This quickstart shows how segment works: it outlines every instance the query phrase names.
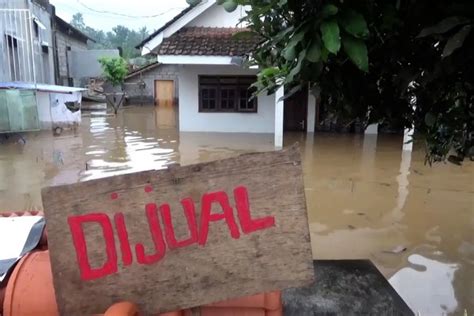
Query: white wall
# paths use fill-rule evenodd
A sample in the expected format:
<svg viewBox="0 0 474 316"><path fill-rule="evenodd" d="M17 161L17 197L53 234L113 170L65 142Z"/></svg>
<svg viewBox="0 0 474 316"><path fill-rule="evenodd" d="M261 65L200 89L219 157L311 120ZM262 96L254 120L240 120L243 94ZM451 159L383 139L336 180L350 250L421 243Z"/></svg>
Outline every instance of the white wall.
<svg viewBox="0 0 474 316"><path fill-rule="evenodd" d="M50 93L51 115L53 128L58 127L66 127L66 128L74 126L79 125L81 121L81 111L80 109L75 112L72 112L66 107L65 102L69 102L69 101L81 103L82 99L82 95L81 92L74 92L69 94L59 93Z"/></svg>
<svg viewBox="0 0 474 316"><path fill-rule="evenodd" d="M51 110L50 109L51 105L50 104L50 93L48 92L37 92L36 95L38 113L38 117L40 125L41 130L47 130L52 128Z"/></svg>
<svg viewBox="0 0 474 316"><path fill-rule="evenodd" d="M229 13L224 9L222 5L214 4L208 9L200 15L186 25L187 26L212 27L236 27L240 19L244 14L244 10L242 6L240 6L234 11Z"/></svg>
<svg viewBox="0 0 474 316"><path fill-rule="evenodd" d="M312 94L310 89L308 89L307 113L307 122L306 120L307 126L307 133L312 133L315 131L315 127L316 107L316 97Z"/></svg>
<svg viewBox="0 0 474 316"><path fill-rule="evenodd" d="M274 133L275 113L275 99L274 95L263 95L258 97L258 113L199 113L198 75L248 75L255 74L256 70L243 69L236 66L196 65L185 65L181 67L178 77L179 85L179 121L180 131L224 132L261 133Z"/></svg>
<svg viewBox="0 0 474 316"><path fill-rule="evenodd" d="M36 97L38 113L38 117L41 129L46 130L58 127L62 127L66 128L75 126L80 124L81 120L81 110L74 112L72 112L66 107L65 102L70 101L75 101L81 103L82 99L82 95L81 92L74 92L70 94L46 92L38 91Z"/></svg>

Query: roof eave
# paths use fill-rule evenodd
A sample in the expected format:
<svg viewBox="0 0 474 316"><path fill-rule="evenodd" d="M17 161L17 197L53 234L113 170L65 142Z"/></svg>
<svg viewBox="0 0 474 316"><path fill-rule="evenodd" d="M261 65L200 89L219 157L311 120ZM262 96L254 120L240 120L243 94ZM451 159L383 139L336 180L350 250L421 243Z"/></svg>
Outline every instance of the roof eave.
<svg viewBox="0 0 474 316"><path fill-rule="evenodd" d="M169 36L183 27L192 20L206 10L212 6L217 1L213 0L209 0L207 1L202 1L197 4L193 6L189 6L160 28L156 31L151 34L139 44L134 48L142 49L142 55L153 52L160 43L159 37L161 36L161 40L163 39L165 31L169 30L173 26L178 23L179 23L175 30L172 31L165 36ZM143 49L149 42L158 37L158 40L154 47L146 49L148 50L145 53Z"/></svg>
<svg viewBox="0 0 474 316"><path fill-rule="evenodd" d="M63 27L68 28L69 28L75 32L78 36L83 38L87 40L85 41L89 40L95 43L97 42L97 41L81 31L70 24L59 17L55 15L55 19L57 23L63 25Z"/></svg>
<svg viewBox="0 0 474 316"><path fill-rule="evenodd" d="M192 65L227 65L242 66L243 62L244 56L229 56L207 55L158 55L157 59L159 64L169 64Z"/></svg>

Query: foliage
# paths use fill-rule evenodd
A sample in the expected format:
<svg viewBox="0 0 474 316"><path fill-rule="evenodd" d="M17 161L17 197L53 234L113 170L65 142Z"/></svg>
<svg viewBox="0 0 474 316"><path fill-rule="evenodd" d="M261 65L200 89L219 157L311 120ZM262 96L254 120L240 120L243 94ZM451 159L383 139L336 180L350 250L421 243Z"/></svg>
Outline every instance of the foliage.
<svg viewBox="0 0 474 316"><path fill-rule="evenodd" d="M251 55L249 63L258 65L260 69L256 86L258 92L272 93L282 85L286 85L287 97L309 84L313 92L320 94L321 104L330 113L347 122L359 121L366 125L374 122L385 123L396 129L411 128L413 123L418 136L424 137L427 144L427 163L444 160L454 148L456 155L449 159L455 163L472 152L473 145L474 45L472 28L474 17L474 3L469 0L439 1L421 0L241 0L220 0L227 12L235 8L235 4L247 5L246 15L242 20L249 30L261 37L262 41Z"/></svg>
<svg viewBox="0 0 474 316"><path fill-rule="evenodd" d="M144 26L137 31L129 29L125 26L119 25L113 28L111 32L105 32L101 30L97 30L85 25L83 17L81 13L77 13L72 16L71 25L72 25L98 42L94 43L90 43L90 48L97 49L114 49L120 47L122 50L122 57L128 60L128 59L140 56L140 52L134 47L149 35L149 30Z"/></svg>
<svg viewBox="0 0 474 316"><path fill-rule="evenodd" d="M119 57L117 58L103 57L98 60L101 65L106 80L110 82L114 86L118 86L123 84L125 77L128 73L127 64L123 58Z"/></svg>

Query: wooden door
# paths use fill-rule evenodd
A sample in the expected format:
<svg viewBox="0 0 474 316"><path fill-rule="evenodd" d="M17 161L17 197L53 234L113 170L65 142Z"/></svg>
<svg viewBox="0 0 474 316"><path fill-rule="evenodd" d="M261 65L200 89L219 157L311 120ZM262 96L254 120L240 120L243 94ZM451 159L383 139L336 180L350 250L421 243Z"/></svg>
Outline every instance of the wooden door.
<svg viewBox="0 0 474 316"><path fill-rule="evenodd" d="M174 82L171 80L155 80L155 106L157 106L156 113L156 122L157 126L162 127L176 127L177 117L176 109L174 99Z"/></svg>
<svg viewBox="0 0 474 316"><path fill-rule="evenodd" d="M308 89L303 89L284 101L284 131L306 131L307 125L307 99Z"/></svg>
<svg viewBox="0 0 474 316"><path fill-rule="evenodd" d="M155 105L158 106L162 105L165 106L173 106L174 100L174 82L171 80L155 80Z"/></svg>

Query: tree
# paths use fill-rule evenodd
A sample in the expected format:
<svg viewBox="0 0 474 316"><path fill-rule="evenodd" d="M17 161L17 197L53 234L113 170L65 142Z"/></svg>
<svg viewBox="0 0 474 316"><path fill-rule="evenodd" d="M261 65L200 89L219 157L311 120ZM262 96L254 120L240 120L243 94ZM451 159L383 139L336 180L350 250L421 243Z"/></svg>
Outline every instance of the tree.
<svg viewBox="0 0 474 316"><path fill-rule="evenodd" d="M82 13L78 13L75 13L72 17L70 24L76 28L82 31L84 31L86 28Z"/></svg>
<svg viewBox="0 0 474 316"><path fill-rule="evenodd" d="M146 26L139 29L138 31L132 30L122 25L115 26L111 31L104 33L104 31L95 29L86 25L84 21L83 16L81 13L74 14L70 23L75 27L96 41L96 43L89 42L89 47L93 49L115 49L120 47L122 50L122 57L128 60L128 59L140 56L140 52L134 47L150 34L146 27Z"/></svg>
<svg viewBox="0 0 474 316"><path fill-rule="evenodd" d="M128 72L127 65L126 61L122 57L114 58L107 57L103 57L98 59L99 63L100 63L106 79L108 81L114 86L119 86L123 84L126 76Z"/></svg>
<svg viewBox="0 0 474 316"><path fill-rule="evenodd" d="M447 159L457 163L473 152L474 45L472 28L474 17L474 2L467 0L442 1L418 0L351 0L344 1L302 0L219 0L227 11L232 11L240 4L248 7L242 22L246 24L249 31L242 32L236 36L260 36L262 40L249 59L249 63L257 64L260 69L255 86L258 92L273 92L284 84L287 88L286 98L308 84L314 93L320 94L322 106L345 122L360 121L366 125L375 122L387 123L398 128L408 128L414 124L417 135L425 139L427 151L426 161L430 163ZM456 155L448 156L452 149Z"/></svg>
<svg viewBox="0 0 474 316"><path fill-rule="evenodd" d="M123 58L119 57L117 58L103 57L98 60L101 65L106 80L111 83L113 87L120 87L120 91L121 89L128 71L127 63ZM124 99L124 93L113 91L115 92L105 94L107 103L113 107L116 115L118 110Z"/></svg>

